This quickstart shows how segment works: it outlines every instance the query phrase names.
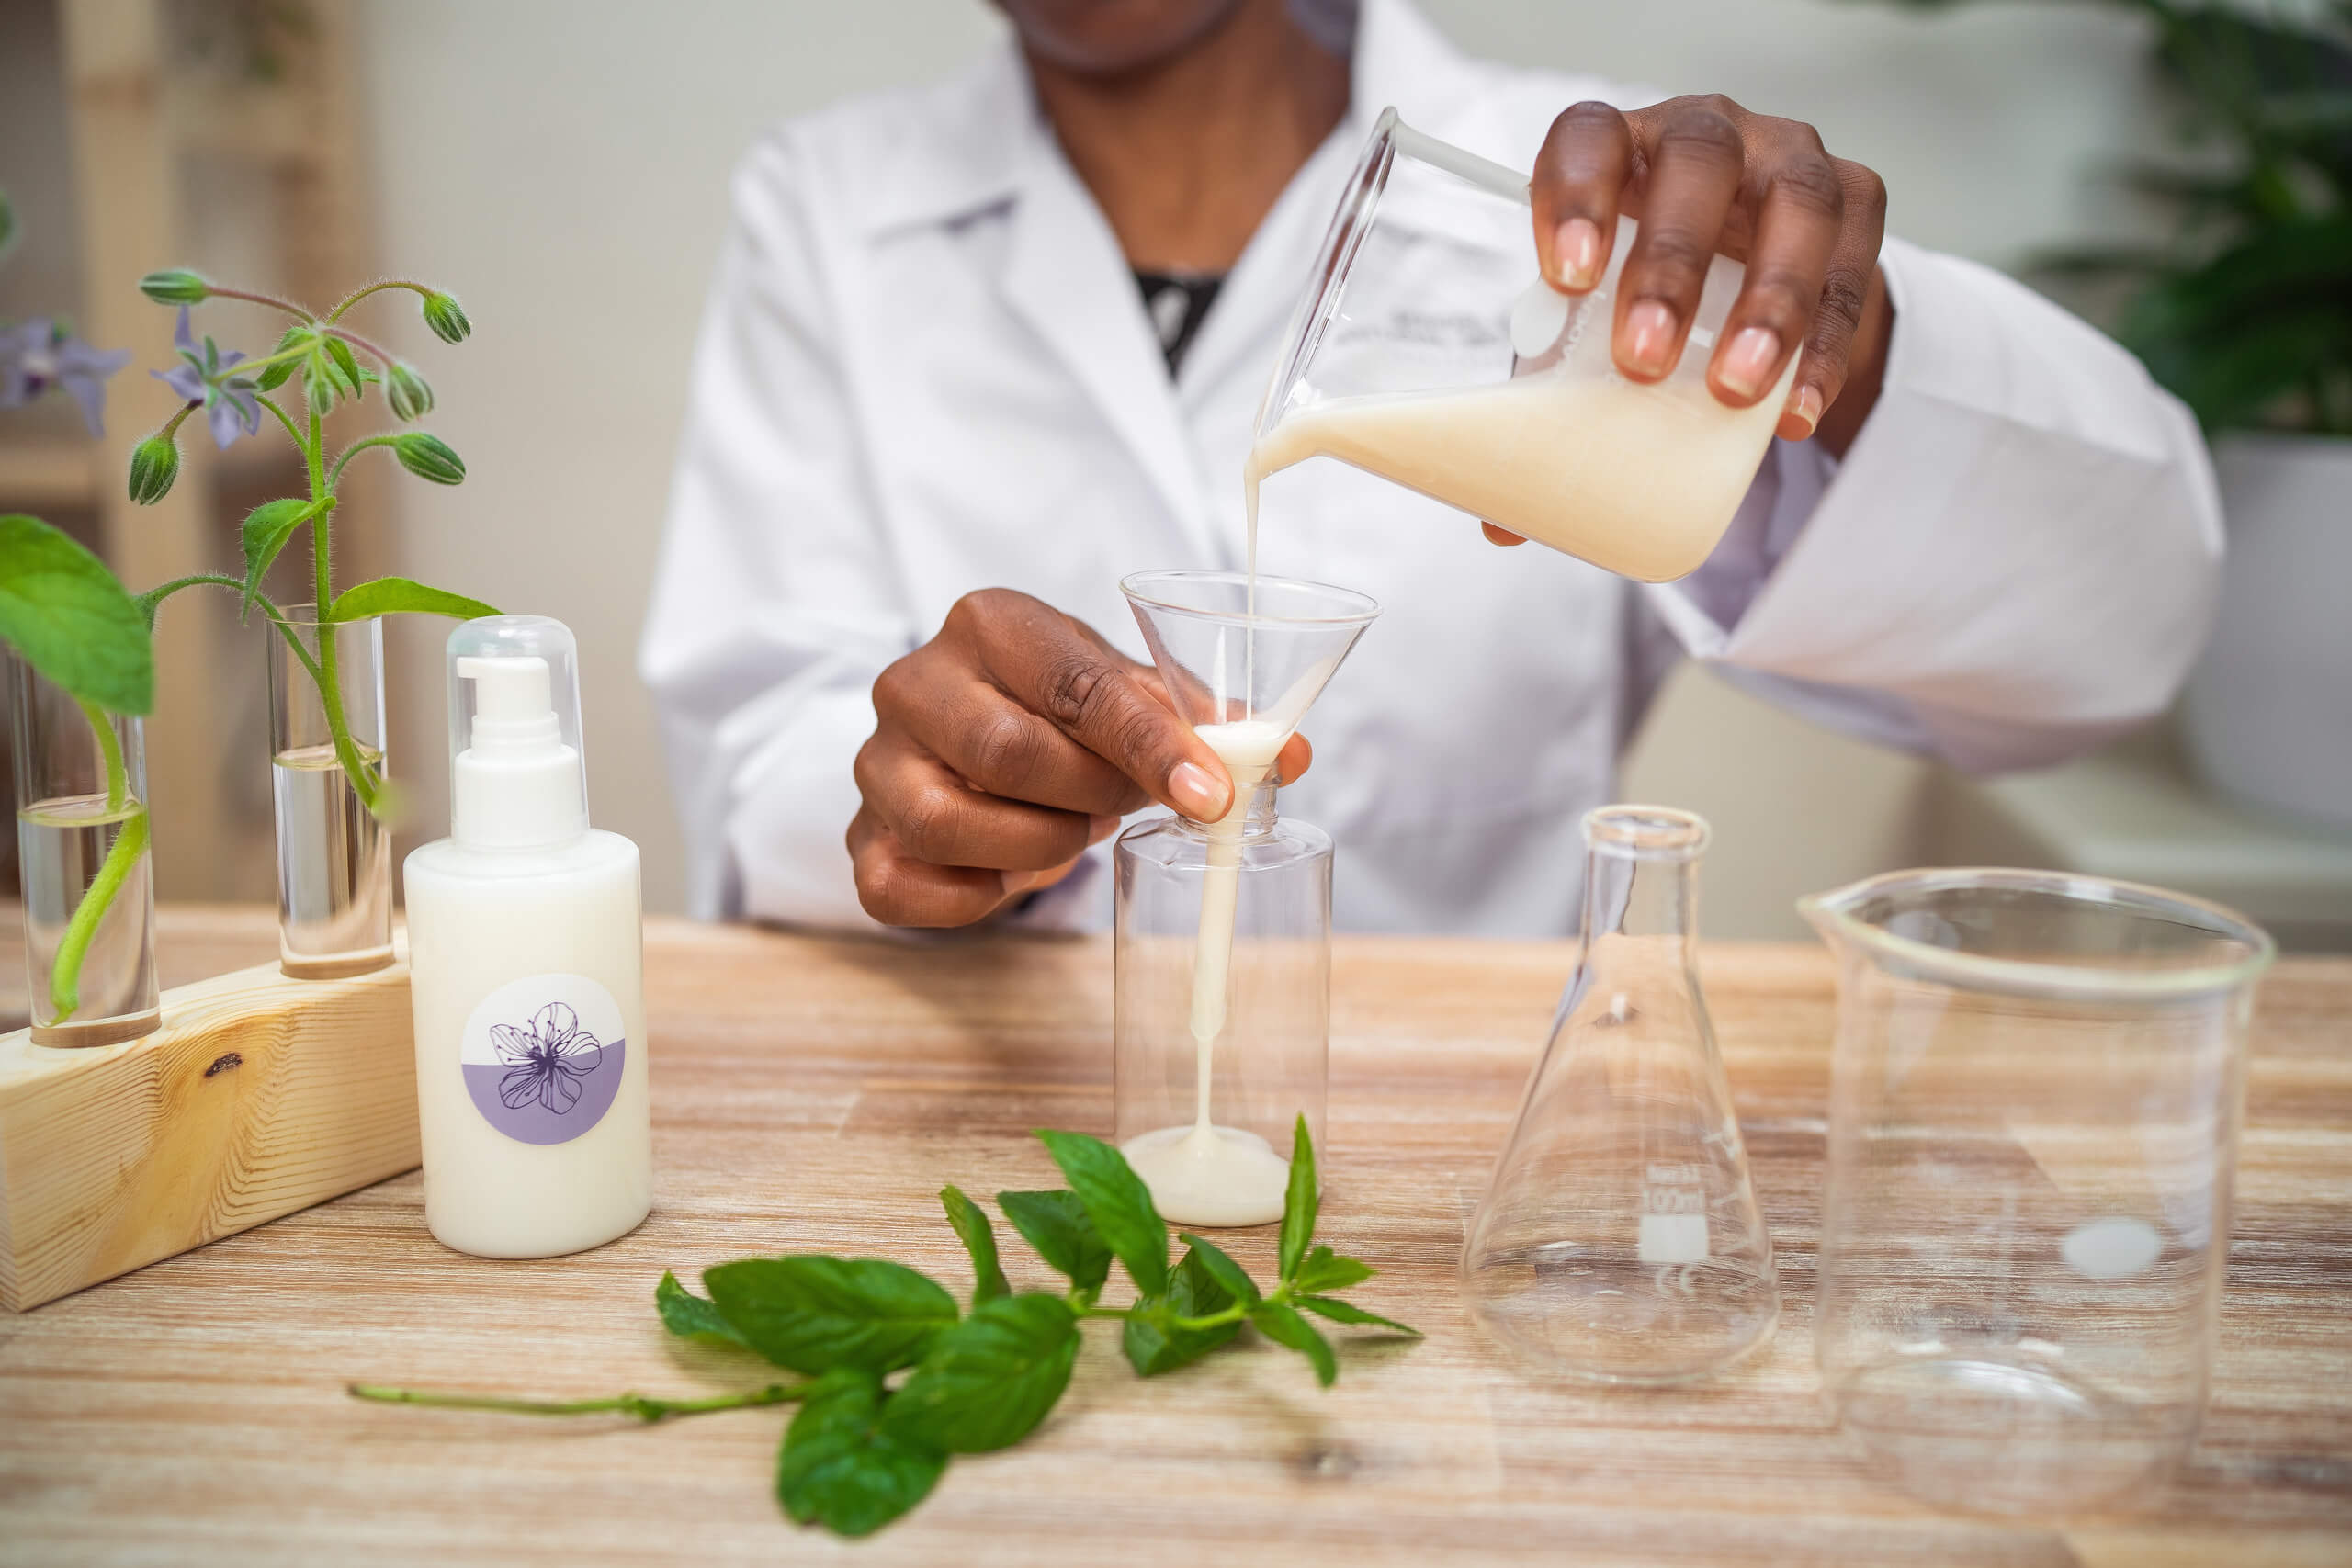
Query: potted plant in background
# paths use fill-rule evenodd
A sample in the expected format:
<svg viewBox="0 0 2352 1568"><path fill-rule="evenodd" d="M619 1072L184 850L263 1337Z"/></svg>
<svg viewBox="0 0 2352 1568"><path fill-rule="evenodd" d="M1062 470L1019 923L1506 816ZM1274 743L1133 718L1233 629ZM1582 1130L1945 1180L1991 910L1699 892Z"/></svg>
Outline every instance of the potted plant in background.
<svg viewBox="0 0 2352 1568"><path fill-rule="evenodd" d="M153 893L142 733L140 719L152 706L154 669L147 623L130 596L97 557L58 529L27 514L0 515L0 638L8 648L12 754L33 1039L42 1044L95 1045L138 1038L157 1027L158 996L153 949ZM100 432L107 380L130 359L129 353L93 350L61 321L38 318L0 326L0 409L16 408L59 390L74 398L93 435ZM0 256L15 237L12 208L0 192Z"/></svg>
<svg viewBox="0 0 2352 1568"><path fill-rule="evenodd" d="M305 461L308 492L258 505L242 524L243 575L201 574L162 585L143 597L151 617L162 600L189 586L216 585L237 591L245 615L258 608L266 619L280 900L281 968L294 977L326 978L366 973L392 962L390 826L397 799L386 769L381 617L404 611L469 618L499 613L485 603L394 576L334 590L332 527L345 467L371 449L385 448L411 473L439 485L461 483L466 468L447 444L422 430L375 432L329 450L326 421L378 387L397 421L412 422L434 408L434 392L416 369L351 329L344 318L360 301L390 289L420 295L424 321L444 343L458 344L471 332L466 314L447 292L408 280L382 280L356 290L322 314L276 296L222 287L182 268L150 274L140 286L152 300L179 309L179 366L154 375L181 398L183 406L134 450L128 481L132 500L148 504L167 493L178 470L177 431L200 410L219 446L259 431L266 415L282 428ZM193 333L189 310L213 299L254 303L291 318L274 349L254 359ZM265 578L285 547L307 529L311 547L310 605L281 609L264 590ZM274 396L299 374L301 398Z"/></svg>
<svg viewBox="0 0 2352 1568"><path fill-rule="evenodd" d="M2126 178L2177 209L2173 237L2165 245L2078 247L2039 257L2032 270L2120 283L2129 289L2114 332L2191 409L2212 443L2229 540L2224 585L2211 637L2181 703L2181 731L2189 761L2210 787L2242 800L2316 821L2352 829L2352 0L2331 0L2286 13L2179 0L2103 0L2146 15L2153 25L2154 63L2179 101L2182 135L2170 153L2134 164Z"/></svg>

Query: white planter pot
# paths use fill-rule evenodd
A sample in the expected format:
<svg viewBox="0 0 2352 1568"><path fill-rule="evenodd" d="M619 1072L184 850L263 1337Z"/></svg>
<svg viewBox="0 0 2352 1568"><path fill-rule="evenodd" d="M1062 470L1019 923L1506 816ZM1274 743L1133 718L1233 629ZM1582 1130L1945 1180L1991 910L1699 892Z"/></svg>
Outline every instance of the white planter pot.
<svg viewBox="0 0 2352 1568"><path fill-rule="evenodd" d="M2182 707L2182 732L2192 764L2211 786L2252 804L2327 824L2352 829L2352 437L2232 434L2216 443L2215 462L2229 536L2224 581L2211 642L2190 678Z"/></svg>

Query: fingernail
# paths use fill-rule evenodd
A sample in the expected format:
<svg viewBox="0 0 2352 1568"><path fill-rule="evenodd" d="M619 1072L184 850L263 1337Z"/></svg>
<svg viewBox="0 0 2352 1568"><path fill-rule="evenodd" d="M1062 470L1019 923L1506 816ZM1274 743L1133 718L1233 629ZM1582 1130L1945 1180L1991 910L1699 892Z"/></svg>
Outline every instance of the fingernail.
<svg viewBox="0 0 2352 1568"><path fill-rule="evenodd" d="M1182 812L1198 821L1212 822L1222 818L1228 803L1228 791L1205 770L1192 761L1178 763L1169 777L1169 791L1173 802Z"/></svg>
<svg viewBox="0 0 2352 1568"><path fill-rule="evenodd" d="M1804 426L1803 433L1794 439L1808 439L1816 428L1823 411L1823 401L1819 390L1808 383L1799 387L1792 395L1788 412L1789 415L1800 421Z"/></svg>
<svg viewBox="0 0 2352 1568"><path fill-rule="evenodd" d="M1600 263L1600 235L1596 224L1585 217L1572 217L1560 224L1555 232L1555 261L1562 286L1584 291L1597 284Z"/></svg>
<svg viewBox="0 0 2352 1568"><path fill-rule="evenodd" d="M1781 343L1776 332L1758 326L1748 326L1735 336L1717 368L1717 378L1723 387L1740 398L1754 398L1763 390L1771 369L1780 356Z"/></svg>
<svg viewBox="0 0 2352 1568"><path fill-rule="evenodd" d="M1622 367L1631 374L1653 378L1667 374L1677 321L1671 310L1659 300L1646 299L1635 303L1628 312L1626 321L1628 345Z"/></svg>

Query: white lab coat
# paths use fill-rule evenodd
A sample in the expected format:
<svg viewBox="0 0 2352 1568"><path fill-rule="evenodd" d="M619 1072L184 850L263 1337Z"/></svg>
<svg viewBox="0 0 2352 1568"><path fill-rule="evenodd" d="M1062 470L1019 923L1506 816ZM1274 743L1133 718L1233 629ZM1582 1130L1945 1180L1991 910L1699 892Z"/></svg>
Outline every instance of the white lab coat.
<svg viewBox="0 0 2352 1568"><path fill-rule="evenodd" d="M1366 0L1360 14L1349 116L1287 188L1227 281L1172 385L1115 238L1058 150L1009 44L948 85L852 100L776 128L745 157L703 334L640 667L660 705L698 914L866 928L843 842L876 673L933 635L959 594L993 584L1031 592L1143 656L1117 580L1142 568L1241 563L1240 464L1278 340L1343 178L1384 104L1436 136L1525 168L1556 111L1584 97L1644 102L1601 82L1465 60L1401 0ZM1527 935L1570 932L1577 920L1580 813L1611 797L1616 754L1670 663L1684 650L1804 716L1981 770L2051 761L2145 719L2165 705L2203 637L2222 546L2208 460L2191 420L2110 341L1995 272L1889 240L1882 262L1898 313L1882 398L1842 464L1809 445L1776 444L1724 547L1684 583L1645 590L1544 547L1492 548L1463 514L1323 458L1266 485L1261 569L1368 591L1386 607L1308 719L1318 764L1282 802L1339 844L1335 919L1342 929ZM1078 874L1015 917L1026 924L1107 925L1101 848Z"/></svg>

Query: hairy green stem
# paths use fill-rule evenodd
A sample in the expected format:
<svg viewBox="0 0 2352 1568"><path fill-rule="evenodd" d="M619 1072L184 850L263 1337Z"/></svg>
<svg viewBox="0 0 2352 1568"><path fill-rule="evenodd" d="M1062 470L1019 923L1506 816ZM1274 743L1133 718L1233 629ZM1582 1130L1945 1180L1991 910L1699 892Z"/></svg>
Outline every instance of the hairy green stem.
<svg viewBox="0 0 2352 1568"><path fill-rule="evenodd" d="M396 362L390 353L368 339L342 326L332 326L327 329L331 335L338 337L373 356L388 368Z"/></svg>
<svg viewBox="0 0 2352 1568"><path fill-rule="evenodd" d="M207 294L211 297L232 299L274 308L290 314L306 323L317 319L308 310L296 303L279 297L255 292L231 288L207 283Z"/></svg>
<svg viewBox="0 0 2352 1568"><path fill-rule="evenodd" d="M291 419L277 402L266 394L256 393L256 400L262 405L269 409L278 419L299 449L302 448L303 441L301 434Z"/></svg>
<svg viewBox="0 0 2352 1568"><path fill-rule="evenodd" d="M335 757L362 803L374 815L380 809L378 782L361 756L350 732L339 684L336 626L326 618L333 601L331 509L322 505L311 523L314 577L314 611L317 642L313 672ZM333 494L323 461L322 419L315 410L309 413L308 436L303 445L313 503L323 503Z"/></svg>
<svg viewBox="0 0 2352 1568"><path fill-rule="evenodd" d="M610 1397L568 1401L544 1401L413 1390L353 1382L346 1391L354 1398L374 1402L548 1416L564 1416L601 1413L625 1413L650 1424L667 1418L736 1409L762 1407L794 1402L803 1396L807 1383L777 1384L736 1393L685 1400L664 1400L628 1393Z"/></svg>
<svg viewBox="0 0 2352 1568"><path fill-rule="evenodd" d="M323 319L329 324L336 322L351 308L366 298L381 291L393 288L407 288L427 299L435 291L428 286L413 280L388 278L377 281L352 293L337 304Z"/></svg>
<svg viewBox="0 0 2352 1568"><path fill-rule="evenodd" d="M254 598L280 633L293 653L314 682L320 677L318 668L308 649L278 606L265 594L255 592ZM173 580L141 596L159 606L164 600L187 588L203 585L221 586L243 594L246 586L242 580L223 574L203 573Z"/></svg>
<svg viewBox="0 0 2352 1568"><path fill-rule="evenodd" d="M331 489L338 485L345 467L356 454L370 447L388 446L393 446L399 438L395 435L379 434L357 441L339 455L329 475L328 483Z"/></svg>
<svg viewBox="0 0 2352 1568"><path fill-rule="evenodd" d="M55 1022L68 1021L80 1008L79 977L98 926L148 845L150 827L148 814L143 805L122 819L114 842L69 919L51 964L50 995ZM85 700L79 705L97 741L107 773L107 811L111 814L122 811L130 802L126 762L109 715Z"/></svg>

